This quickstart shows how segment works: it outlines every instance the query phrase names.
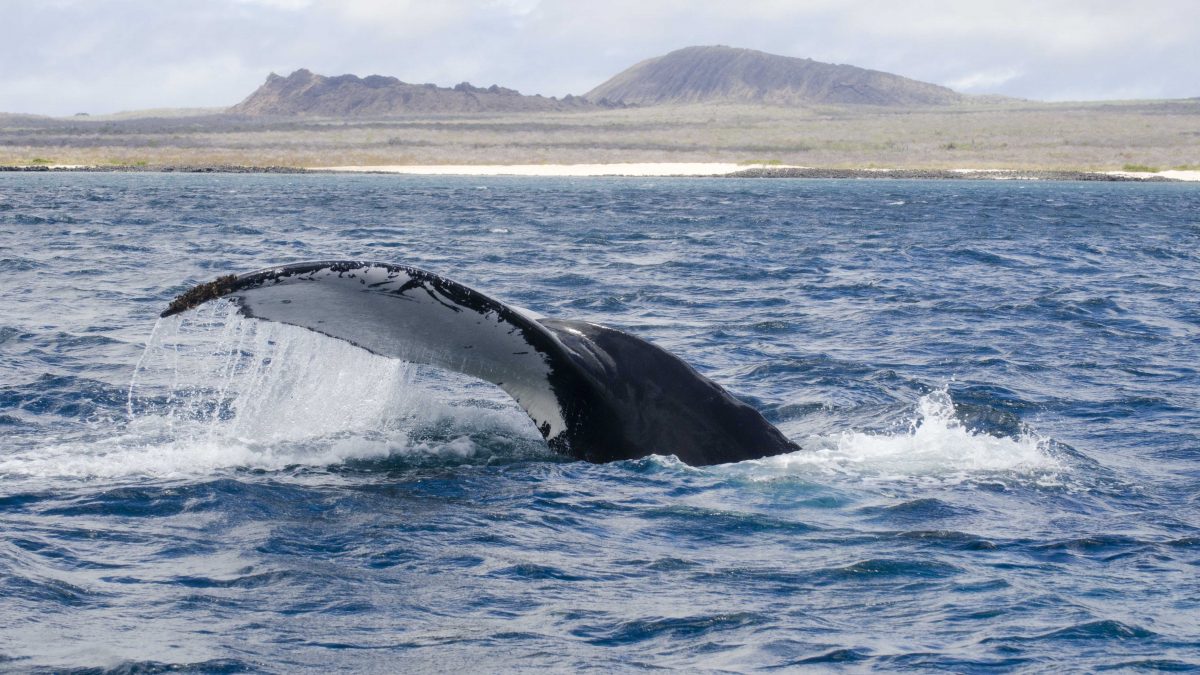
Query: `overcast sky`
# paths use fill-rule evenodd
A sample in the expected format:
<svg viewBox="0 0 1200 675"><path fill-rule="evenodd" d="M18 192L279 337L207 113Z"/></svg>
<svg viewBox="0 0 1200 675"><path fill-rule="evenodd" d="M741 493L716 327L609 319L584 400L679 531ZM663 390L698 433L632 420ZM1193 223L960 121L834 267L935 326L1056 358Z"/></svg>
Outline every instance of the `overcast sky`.
<svg viewBox="0 0 1200 675"><path fill-rule="evenodd" d="M283 75L303 67L322 74L392 75L409 82L497 84L544 95L581 94L635 62L685 46L722 44L883 70L973 93L993 93L1044 100L1200 97L1200 0L735 0L0 0L0 111L61 115L149 108L226 106L243 99L273 71Z"/></svg>

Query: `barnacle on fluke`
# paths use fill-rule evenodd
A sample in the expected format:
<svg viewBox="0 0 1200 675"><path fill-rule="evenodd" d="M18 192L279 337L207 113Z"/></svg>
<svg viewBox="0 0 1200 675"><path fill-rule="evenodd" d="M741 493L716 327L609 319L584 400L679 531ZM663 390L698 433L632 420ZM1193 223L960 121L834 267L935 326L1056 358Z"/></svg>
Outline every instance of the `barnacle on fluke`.
<svg viewBox="0 0 1200 675"><path fill-rule="evenodd" d="M215 281L198 285L179 295L175 298L160 316L165 317L182 312L208 301L222 296L233 290L238 280L238 276L234 274L218 277Z"/></svg>

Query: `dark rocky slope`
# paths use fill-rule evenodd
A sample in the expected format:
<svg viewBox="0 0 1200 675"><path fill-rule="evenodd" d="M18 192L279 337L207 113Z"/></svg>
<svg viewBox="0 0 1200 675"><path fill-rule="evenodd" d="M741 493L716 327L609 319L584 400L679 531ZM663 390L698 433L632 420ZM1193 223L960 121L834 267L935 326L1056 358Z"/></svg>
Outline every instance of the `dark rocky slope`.
<svg viewBox="0 0 1200 675"><path fill-rule="evenodd" d="M571 96L560 99L523 95L514 90L495 86L482 88L463 83L451 88L427 84L409 84L392 77L374 75L362 78L352 75L326 77L301 68L285 78L272 73L264 84L244 100L229 109L230 113L261 116L311 116L344 118L388 117L414 113L460 113L557 111L596 108L602 104Z"/></svg>

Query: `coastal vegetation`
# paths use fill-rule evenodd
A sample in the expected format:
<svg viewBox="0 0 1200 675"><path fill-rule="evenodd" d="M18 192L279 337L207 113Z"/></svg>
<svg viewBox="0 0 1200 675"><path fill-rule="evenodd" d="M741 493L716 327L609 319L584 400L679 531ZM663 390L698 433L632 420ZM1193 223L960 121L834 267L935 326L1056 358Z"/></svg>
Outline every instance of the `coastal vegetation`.
<svg viewBox="0 0 1200 675"><path fill-rule="evenodd" d="M1200 99L1150 102L1048 103L1009 101L932 107L695 105L536 113L419 114L385 118L269 117L206 113L187 116L101 116L58 118L0 115L0 165L28 165L39 159L60 164L178 166L224 165L308 167L342 165L437 164L529 164L641 162L751 162L839 168L922 168L1128 170L1127 166L1152 167L1200 166Z"/></svg>

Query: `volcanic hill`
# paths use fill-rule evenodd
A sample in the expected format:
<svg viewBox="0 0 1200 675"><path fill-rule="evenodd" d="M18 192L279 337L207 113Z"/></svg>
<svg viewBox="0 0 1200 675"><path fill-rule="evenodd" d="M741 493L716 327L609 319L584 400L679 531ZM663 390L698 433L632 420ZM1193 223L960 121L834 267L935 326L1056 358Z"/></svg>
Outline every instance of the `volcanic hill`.
<svg viewBox="0 0 1200 675"><path fill-rule="evenodd" d="M966 97L950 89L888 73L851 66L830 64L807 59L775 55L753 50L720 46L695 46L681 49L636 64L588 92L583 98L594 101L604 100L639 106L709 103L789 106L811 104L849 104L883 106L938 106L962 102Z"/></svg>

